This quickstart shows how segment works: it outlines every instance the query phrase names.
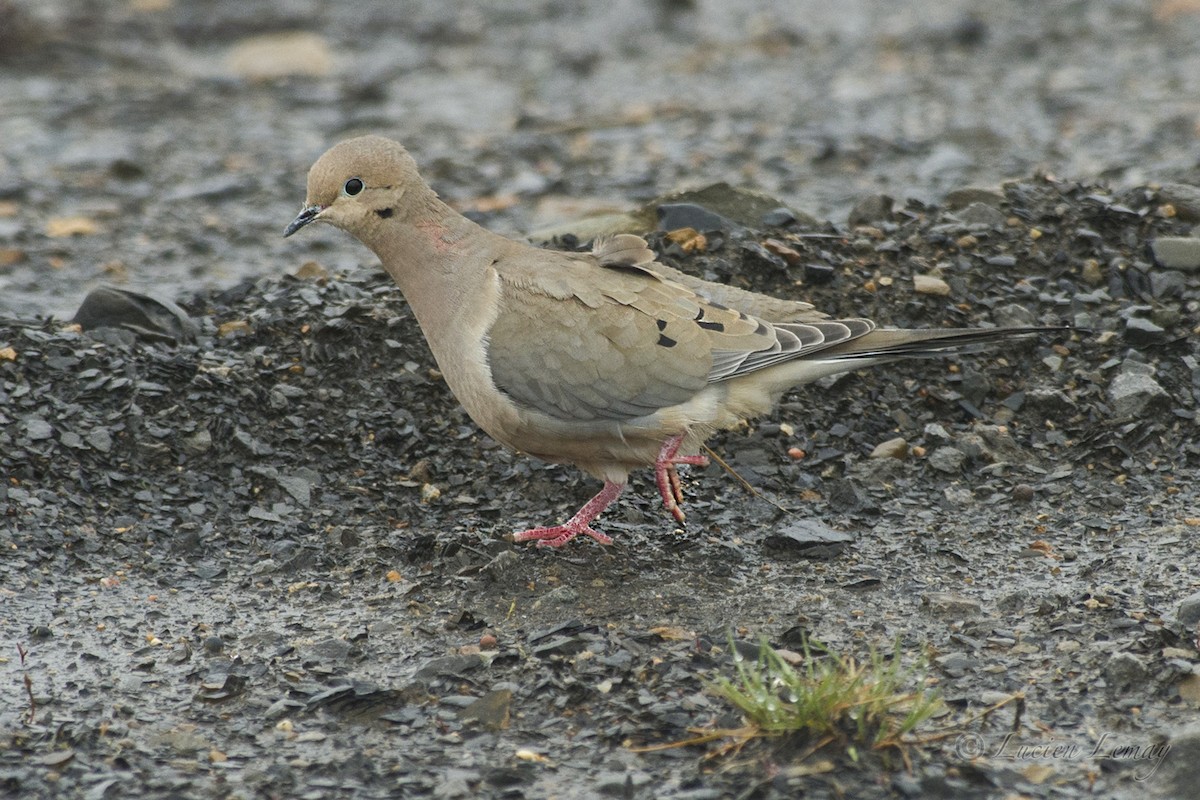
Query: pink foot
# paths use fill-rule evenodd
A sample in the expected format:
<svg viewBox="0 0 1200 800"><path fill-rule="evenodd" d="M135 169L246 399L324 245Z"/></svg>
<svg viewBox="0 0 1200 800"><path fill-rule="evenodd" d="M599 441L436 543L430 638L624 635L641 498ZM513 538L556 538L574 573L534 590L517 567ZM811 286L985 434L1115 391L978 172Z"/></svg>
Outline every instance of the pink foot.
<svg viewBox="0 0 1200 800"><path fill-rule="evenodd" d="M679 504L683 501L682 489L676 468L677 463L695 466L707 466L710 460L704 455L678 456L678 452L684 437L682 433L666 441L661 449L655 464L655 476L657 485L665 507L679 523L685 522L685 515Z"/></svg>
<svg viewBox="0 0 1200 800"><path fill-rule="evenodd" d="M601 491L590 500L568 521L560 525L549 527L540 527L513 534L513 542L537 541L539 547L560 547L581 534L589 536L602 544L612 544L611 538L590 528L590 523L604 511L622 492L625 485L607 481Z"/></svg>

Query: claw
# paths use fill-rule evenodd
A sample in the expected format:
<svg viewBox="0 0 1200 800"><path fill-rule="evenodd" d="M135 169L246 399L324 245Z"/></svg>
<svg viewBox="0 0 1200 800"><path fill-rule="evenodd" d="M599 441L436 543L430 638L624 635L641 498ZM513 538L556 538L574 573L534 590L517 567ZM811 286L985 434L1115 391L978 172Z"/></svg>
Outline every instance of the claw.
<svg viewBox="0 0 1200 800"><path fill-rule="evenodd" d="M604 511L622 492L624 485L608 481L597 495L590 500L569 520L561 525L535 528L513 534L512 538L514 542L536 541L539 547L561 547L579 535L588 536L605 545L612 544L612 538L591 528L589 524Z"/></svg>
<svg viewBox="0 0 1200 800"><path fill-rule="evenodd" d="M684 437L682 433L666 441L661 449L655 464L656 482L665 507L681 525L685 520L685 515L680 505L683 500L682 488L676 465L681 464L696 466L707 466L710 460L704 455L678 456L677 454Z"/></svg>

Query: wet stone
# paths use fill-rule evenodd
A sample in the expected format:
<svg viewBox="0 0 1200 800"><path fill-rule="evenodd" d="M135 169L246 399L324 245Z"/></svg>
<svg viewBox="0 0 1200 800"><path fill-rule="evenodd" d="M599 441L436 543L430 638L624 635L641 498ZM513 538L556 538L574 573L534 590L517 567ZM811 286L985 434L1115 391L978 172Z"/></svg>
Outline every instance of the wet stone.
<svg viewBox="0 0 1200 800"><path fill-rule="evenodd" d="M852 534L834 530L814 520L808 519L800 519L789 523L766 537L763 544L769 548L789 552L806 558L827 559L836 557L854 538Z"/></svg>

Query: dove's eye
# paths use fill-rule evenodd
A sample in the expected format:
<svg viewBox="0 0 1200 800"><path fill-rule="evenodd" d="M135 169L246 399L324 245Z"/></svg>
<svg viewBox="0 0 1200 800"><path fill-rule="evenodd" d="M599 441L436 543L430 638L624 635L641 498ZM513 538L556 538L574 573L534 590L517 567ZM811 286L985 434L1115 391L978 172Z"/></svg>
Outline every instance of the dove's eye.
<svg viewBox="0 0 1200 800"><path fill-rule="evenodd" d="M347 196L356 196L364 189L364 182L360 179L355 177L347 180L343 187L343 193Z"/></svg>

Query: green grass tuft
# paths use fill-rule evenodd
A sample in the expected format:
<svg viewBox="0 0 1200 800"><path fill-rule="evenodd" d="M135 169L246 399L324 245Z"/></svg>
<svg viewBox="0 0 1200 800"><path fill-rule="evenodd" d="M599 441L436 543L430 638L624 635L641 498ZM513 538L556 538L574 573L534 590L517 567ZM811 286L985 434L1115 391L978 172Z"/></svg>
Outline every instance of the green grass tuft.
<svg viewBox="0 0 1200 800"><path fill-rule="evenodd" d="M746 659L733 648L736 676L719 678L712 688L738 708L761 735L807 733L821 739L837 740L850 747L886 748L903 746L902 738L944 707L936 692L908 689L921 665L905 670L901 665L899 642L889 659L872 647L868 662L860 663L851 656L832 654L817 642L803 642L801 663L795 667L763 640L756 660Z"/></svg>

